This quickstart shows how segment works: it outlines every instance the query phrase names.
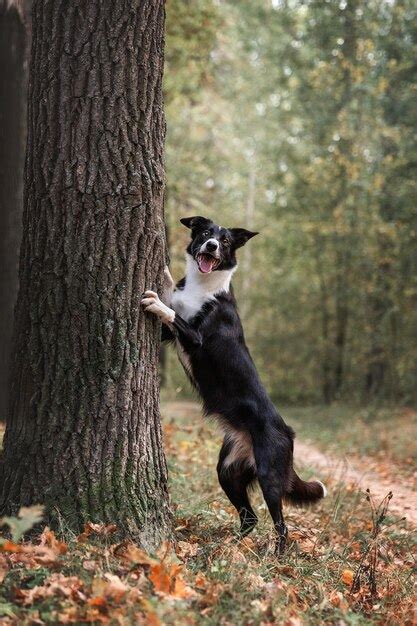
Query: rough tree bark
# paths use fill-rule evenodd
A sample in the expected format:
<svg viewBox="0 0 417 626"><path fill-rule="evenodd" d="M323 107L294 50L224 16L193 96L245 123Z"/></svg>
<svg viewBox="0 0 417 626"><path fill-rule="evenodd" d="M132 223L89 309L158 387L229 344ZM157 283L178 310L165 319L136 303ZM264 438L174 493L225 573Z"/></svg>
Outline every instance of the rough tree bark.
<svg viewBox="0 0 417 626"><path fill-rule="evenodd" d="M46 504L52 524L59 514L76 531L88 520L116 523L123 533L152 548L166 533L169 525L166 466L161 443L158 378L159 328L153 317L142 314L139 304L143 290L150 287L159 288L166 256L163 216L163 158L165 127L162 93L165 0L92 0L83 3L78 0L35 0L33 7L33 38L29 85L28 140L25 173L25 195L18 303L16 308L13 386L1 469L0 511L13 514L20 506L40 502Z"/></svg>
<svg viewBox="0 0 417 626"><path fill-rule="evenodd" d="M18 286L18 253L20 240L23 198L23 173L26 131L26 112L27 64L30 37L29 20L30 2L20 2L18 6L4 0L0 0L0 421L6 420L13 312Z"/></svg>
<svg viewBox="0 0 417 626"><path fill-rule="evenodd" d="M345 205L345 211L350 214L349 223L350 235L337 235L336 240L335 321L333 383L332 400L339 398L343 385L345 364L345 353L349 319L350 315L350 290L352 255L353 245L351 239L354 228L355 219L354 206ZM348 61L343 70L341 107L348 109L354 97L352 82L351 67L355 67L357 52L357 26L356 22L357 0L348 0L345 7L343 23L344 27L342 51L344 60ZM352 139L344 137L340 141L340 151L344 159L338 177L340 182L339 203L349 196L349 176L346 166L352 159Z"/></svg>

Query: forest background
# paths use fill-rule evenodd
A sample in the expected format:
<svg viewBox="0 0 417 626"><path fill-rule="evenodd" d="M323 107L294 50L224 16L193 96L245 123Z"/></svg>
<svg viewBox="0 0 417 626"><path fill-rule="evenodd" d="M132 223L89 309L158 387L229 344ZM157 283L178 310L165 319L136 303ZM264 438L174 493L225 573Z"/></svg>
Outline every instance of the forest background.
<svg viewBox="0 0 417 626"><path fill-rule="evenodd" d="M173 0L168 3L165 87L167 122L167 185L166 216L175 278L182 276L184 251L188 235L178 224L179 216L205 214L222 224L259 230L261 234L241 252L239 269L234 282L247 339L263 378L274 398L287 403L331 402L340 398L358 402L401 399L405 403L416 400L417 354L417 285L416 136L417 8L411 0L384 1L248 0L231 1L197 0L191 3ZM183 388L184 380L173 355L166 366L165 380L170 390Z"/></svg>

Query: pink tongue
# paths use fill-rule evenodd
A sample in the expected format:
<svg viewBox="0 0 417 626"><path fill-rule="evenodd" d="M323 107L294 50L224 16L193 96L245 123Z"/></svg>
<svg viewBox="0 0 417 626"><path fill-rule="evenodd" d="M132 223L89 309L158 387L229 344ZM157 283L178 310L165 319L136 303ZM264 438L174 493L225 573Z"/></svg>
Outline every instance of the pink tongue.
<svg viewBox="0 0 417 626"><path fill-rule="evenodd" d="M215 259L204 255L202 255L199 260L199 265L200 269L203 273L207 273L211 272L215 261Z"/></svg>

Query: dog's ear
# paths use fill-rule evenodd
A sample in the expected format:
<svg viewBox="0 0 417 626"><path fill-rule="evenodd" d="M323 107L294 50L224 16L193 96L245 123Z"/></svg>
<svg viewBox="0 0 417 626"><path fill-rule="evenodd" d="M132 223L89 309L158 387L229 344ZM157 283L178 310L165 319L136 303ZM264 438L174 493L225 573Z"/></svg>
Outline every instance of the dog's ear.
<svg viewBox="0 0 417 626"><path fill-rule="evenodd" d="M250 231L243 228L232 228L228 230L230 231L234 240L235 248L241 247L246 244L247 241L259 233Z"/></svg>
<svg viewBox="0 0 417 626"><path fill-rule="evenodd" d="M194 216L192 217L188 217L180 219L181 223L192 230L203 229L207 227L212 223L210 219L205 218L201 216Z"/></svg>

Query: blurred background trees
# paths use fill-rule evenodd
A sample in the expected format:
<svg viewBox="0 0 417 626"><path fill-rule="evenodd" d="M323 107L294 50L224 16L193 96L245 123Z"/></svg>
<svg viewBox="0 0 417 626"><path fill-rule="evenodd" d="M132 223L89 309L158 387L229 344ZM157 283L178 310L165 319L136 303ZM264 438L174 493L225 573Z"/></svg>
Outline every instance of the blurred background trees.
<svg viewBox="0 0 417 626"><path fill-rule="evenodd" d="M201 0L191 3L175 0L168 4L166 91L168 127L168 173L167 208L174 274L180 276L187 235L178 228L178 217L191 213L207 214L223 224L254 228L263 234L243 252L235 283L248 339L256 361L273 396L284 401L332 401L343 397L360 401L375 399L415 400L417 368L417 275L416 146L417 8L412 0L381 2L374 0L309 1L293 0ZM167 382L170 387L182 386L183 379L171 359Z"/></svg>
<svg viewBox="0 0 417 626"><path fill-rule="evenodd" d="M167 9L165 100L168 125L166 215L174 276L181 277L187 233L178 223L179 216L205 213L225 225L244 226L262 231L260 236L240 253L240 269L234 281L249 344L270 392L282 402L400 400L408 403L416 399L417 355L417 244L416 175L417 8L413 0L168 0ZM171 350L165 370L167 389L189 388ZM4 240L11 233L5 218ZM9 207L1 206L3 220Z"/></svg>

